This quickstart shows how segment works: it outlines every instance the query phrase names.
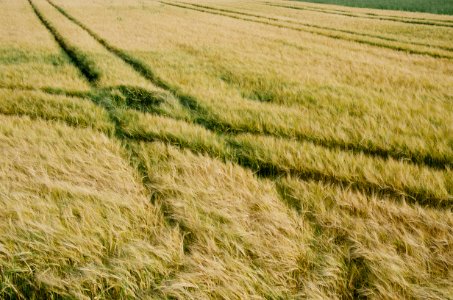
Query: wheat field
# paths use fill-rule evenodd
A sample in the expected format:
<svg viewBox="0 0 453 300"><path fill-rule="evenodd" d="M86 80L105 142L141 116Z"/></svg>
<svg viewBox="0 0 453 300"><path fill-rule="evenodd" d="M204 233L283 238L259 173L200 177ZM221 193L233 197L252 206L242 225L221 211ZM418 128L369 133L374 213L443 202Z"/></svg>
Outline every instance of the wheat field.
<svg viewBox="0 0 453 300"><path fill-rule="evenodd" d="M0 0L0 299L453 299L453 16L347 7L294 1L184 0Z"/></svg>

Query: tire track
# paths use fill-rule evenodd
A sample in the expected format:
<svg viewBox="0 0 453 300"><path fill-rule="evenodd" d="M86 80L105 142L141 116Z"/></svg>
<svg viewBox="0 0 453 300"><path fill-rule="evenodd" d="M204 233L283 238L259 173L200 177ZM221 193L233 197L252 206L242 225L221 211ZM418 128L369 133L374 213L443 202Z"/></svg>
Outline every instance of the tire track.
<svg viewBox="0 0 453 300"><path fill-rule="evenodd" d="M48 21L31 0L27 0L38 18L54 37L58 44L71 59L73 63L85 77L93 88L91 91L84 94L96 105L106 110L109 118L114 127L111 137L115 138L128 150L131 157L125 157L132 167L138 171L142 176L143 181L142 183L146 189L147 182L140 169L135 164L134 160L137 159L131 151L128 142L119 126L119 120L115 117L114 110L116 109L112 99L117 96L111 93L111 88L97 89L97 82L101 74L97 69L93 62L77 48L71 45L60 35L55 27ZM57 89L48 89L44 92L60 94L58 93L64 93L64 91ZM168 219L168 216L163 213L164 217L163 219L169 224L173 224L172 220ZM183 232L181 237L184 241L184 235L188 234ZM184 226L180 225L181 231L184 231ZM124 86L118 88L121 90Z"/></svg>
<svg viewBox="0 0 453 300"><path fill-rule="evenodd" d="M451 47L440 45L436 45L428 44L420 42L405 41L399 40L395 38L379 35L364 33L353 31L320 26L315 27L317 28L345 33L355 35L374 38L392 42L404 43L410 45L415 45L429 48L433 48L450 52L453 52L453 47ZM288 20L276 19L285 22L302 25L303 26L317 26L315 25L302 23L294 21ZM294 8L270 3L266 3L266 5L277 7L290 8ZM304 8L300 10L305 10ZM453 25L450 26L453 28ZM313 10L316 11L318 10Z"/></svg>
<svg viewBox="0 0 453 300"><path fill-rule="evenodd" d="M105 109L111 122L114 126L111 137L117 139L127 150L130 157L124 157L129 164L141 175L143 187L147 188L148 184L146 175L140 167L136 165L138 158L128 143L129 141L119 125L120 123L118 119L115 115L116 106L115 101L111 101L117 96L110 91L116 87L97 89L97 81L101 74L97 69L94 63L90 62L88 57L83 54L75 47L71 45L60 35L56 29L44 16L37 8L31 0L28 0L37 16L54 37L58 44L69 57L74 64L88 80L93 88L91 91L85 94L93 103L101 108ZM168 225L175 226L175 221L163 210L163 218ZM187 241L183 236L189 236L189 232L185 232L183 224L177 224L182 232L181 237L187 247ZM46 89L50 93L65 93L58 89ZM116 88L120 90L128 87L122 86ZM188 249L185 246L185 251Z"/></svg>
<svg viewBox="0 0 453 300"><path fill-rule="evenodd" d="M272 3L268 2L262 3L269 6L285 8L297 10L302 10L313 11L328 14L332 14L345 16L357 18L361 18L377 20L389 21L405 23L419 25L423 25L444 27L453 28L453 21L443 20L438 20L418 18L414 18L391 16L385 16L376 14L366 13L363 15L359 15L351 13L346 11L336 10L319 9L312 7L303 7Z"/></svg>
<svg viewBox="0 0 453 300"><path fill-rule="evenodd" d="M451 206L451 199L446 199L438 198L426 191L415 191L410 189L400 190L396 190L389 186L383 186L371 182L363 181L358 181L352 182L337 176L328 174L316 169L305 167L305 169L286 169L272 163L260 160L250 155L252 149L244 149L240 143L235 142L234 137L229 137L223 133L212 131L213 134L222 136L226 141L228 146L233 150L234 156L225 159L231 161L251 170L261 177L273 179L289 175L297 177L304 180L315 180L329 184L333 184L347 188L352 188L370 194L375 194L388 195L396 199L404 199L407 201L425 206L446 208ZM115 124L115 132L114 136L127 146L128 140L141 141L148 141L159 140L179 146L181 146L180 140L170 137L163 138L158 136L151 137L145 134L141 136L131 135L124 131L120 120L114 112L119 108L114 100L114 95L105 90L96 90L96 92L92 92L90 97L94 103L107 110L113 124ZM199 152L199 149L186 145L184 146L195 152ZM134 60L140 66L145 67L144 72L149 69L138 60ZM169 86L164 81L160 81L162 86ZM161 80L153 74L157 80ZM122 53L121 49L116 50Z"/></svg>
<svg viewBox="0 0 453 300"><path fill-rule="evenodd" d="M233 137L212 132L216 136L224 141L227 146L224 153L219 158L219 153L200 148L199 145L191 145L170 134L149 134L145 133L135 134L130 134L123 131L125 138L138 142L151 142L160 141L177 147L181 149L187 149L195 153L207 155L215 159L219 159L225 162L232 162L252 171L259 177L273 180L277 180L283 177L291 176L306 181L315 181L327 184L332 184L345 189L352 189L368 195L374 195L390 197L396 201L405 201L413 204L440 209L449 209L453 208L453 198L449 197L445 198L441 198L434 195L428 191L417 191L409 188L399 189L393 188L390 183L384 185L362 180L352 181L348 179L330 174L318 169L307 167L303 169L283 168L278 165L264 161L257 157L250 156L254 149L247 149L244 151L243 145L237 143Z"/></svg>
<svg viewBox="0 0 453 300"><path fill-rule="evenodd" d="M278 132L261 131L250 129L234 128L229 124L220 122L205 108L199 104L200 102L197 98L184 92L178 87L172 85L161 78L145 63L127 53L127 52L112 45L89 28L50 0L46 0L63 15L83 29L107 49L132 67L145 78L157 86L167 91L177 98L184 107L189 110L194 117L193 122L202 126L209 130L217 132L221 134L237 134L247 132L253 134L261 134L286 138L295 138L301 141L307 141L326 148L355 153L362 153L369 156L387 159L405 160L414 164L436 169L442 170L453 167L453 162L446 157L439 157L431 155L419 155L415 156L407 153L403 153L398 149L388 149L377 146L371 148L341 141L325 140L319 137L315 137L301 134L291 135Z"/></svg>
<svg viewBox="0 0 453 300"><path fill-rule="evenodd" d="M357 38L345 36L340 34L344 34L355 35L347 32L341 32L337 30L337 33L323 32L318 30L329 30L318 26L309 24L300 25L308 28L304 28L281 24L275 22L287 22L275 18L251 14L240 12L197 5L198 4L185 4L181 2L175 3L160 1L162 3L168 5L185 9L188 9L211 14L224 16L232 18L276 27L289 29L301 32L306 32L312 34L345 41L354 42L371 46L377 47L418 55L426 55L435 58L453 59L453 54L449 55L437 53L430 51L412 49L396 45L385 44L378 42Z"/></svg>
<svg viewBox="0 0 453 300"><path fill-rule="evenodd" d="M92 86L96 86L100 77L100 71L96 68L95 64L88 56L83 53L76 47L72 45L60 34L56 28L41 12L35 5L32 0L27 0L33 10L35 14L41 22L51 34L54 38L57 43L60 47L68 56L72 62L84 77Z"/></svg>
<svg viewBox="0 0 453 300"><path fill-rule="evenodd" d="M233 128L228 124L224 123L220 123L216 120L211 118L209 112L203 107L199 105L199 101L193 96L187 94L177 87L164 80L154 73L154 72L147 64L136 58L128 54L127 52L112 45L81 22L69 14L63 9L51 1L46 1L67 18L84 30L89 34L109 51L131 66L134 70L155 85L169 92L179 100L182 105L195 115L194 121L199 124L208 128L224 132L235 133L244 132L241 130L237 130Z"/></svg>

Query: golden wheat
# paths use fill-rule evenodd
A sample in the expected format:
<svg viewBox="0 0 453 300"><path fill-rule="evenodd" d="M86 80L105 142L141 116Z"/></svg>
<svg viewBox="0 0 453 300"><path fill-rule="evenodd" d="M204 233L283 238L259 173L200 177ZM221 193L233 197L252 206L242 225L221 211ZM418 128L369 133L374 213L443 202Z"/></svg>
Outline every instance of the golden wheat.
<svg viewBox="0 0 453 300"><path fill-rule="evenodd" d="M453 46L453 17L416 13L394 12L285 1L195 1L7 0L0 3L0 87L0 299L246 299L453 299L453 122Z"/></svg>

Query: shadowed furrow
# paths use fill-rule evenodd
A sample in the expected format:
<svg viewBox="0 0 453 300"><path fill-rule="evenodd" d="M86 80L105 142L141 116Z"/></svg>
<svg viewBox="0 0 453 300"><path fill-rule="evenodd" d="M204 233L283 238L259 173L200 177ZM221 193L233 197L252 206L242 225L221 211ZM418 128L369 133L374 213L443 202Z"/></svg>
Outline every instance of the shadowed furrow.
<svg viewBox="0 0 453 300"><path fill-rule="evenodd" d="M44 15L40 12L33 2L32 0L28 0L36 15L42 23L49 31L63 50L70 58L74 65L79 69L82 74L91 84L96 85L97 82L100 76L99 70L96 67L93 61L89 59L89 57L83 53L77 48L70 44L58 31L50 21L46 19Z"/></svg>

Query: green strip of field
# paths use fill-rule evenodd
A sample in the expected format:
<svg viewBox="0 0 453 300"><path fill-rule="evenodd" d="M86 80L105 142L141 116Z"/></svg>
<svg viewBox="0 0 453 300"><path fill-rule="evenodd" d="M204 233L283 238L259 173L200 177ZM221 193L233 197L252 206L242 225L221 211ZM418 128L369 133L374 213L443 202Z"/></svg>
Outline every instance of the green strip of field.
<svg viewBox="0 0 453 300"><path fill-rule="evenodd" d="M397 10L408 11L423 12L441 14L453 15L453 0L309 0L304 2L321 3L330 4L341 5L353 7L370 8L380 9Z"/></svg>

